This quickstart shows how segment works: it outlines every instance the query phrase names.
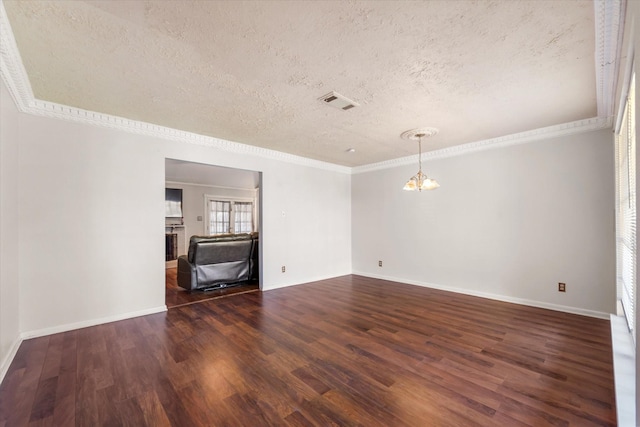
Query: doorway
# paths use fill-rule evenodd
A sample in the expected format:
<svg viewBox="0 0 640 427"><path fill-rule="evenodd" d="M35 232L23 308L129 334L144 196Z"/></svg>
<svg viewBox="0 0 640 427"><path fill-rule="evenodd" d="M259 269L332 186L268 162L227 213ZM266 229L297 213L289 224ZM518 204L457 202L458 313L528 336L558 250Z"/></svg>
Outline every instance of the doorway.
<svg viewBox="0 0 640 427"><path fill-rule="evenodd" d="M239 293L254 292L261 288L262 271L262 242L258 239L257 274L252 274L248 280L216 286L205 290L188 290L178 286L177 257L188 255L190 236L205 236L226 234L249 233L260 236L261 226L261 172L251 171L165 158L165 181L166 195L165 242L170 242L165 251L165 302L168 308L176 307Z"/></svg>

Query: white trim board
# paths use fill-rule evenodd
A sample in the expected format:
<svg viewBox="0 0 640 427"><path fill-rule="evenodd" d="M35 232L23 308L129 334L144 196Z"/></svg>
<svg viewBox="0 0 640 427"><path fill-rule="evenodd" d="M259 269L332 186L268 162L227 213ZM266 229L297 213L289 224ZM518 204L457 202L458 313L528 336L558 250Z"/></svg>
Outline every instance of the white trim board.
<svg viewBox="0 0 640 427"><path fill-rule="evenodd" d="M483 292L436 284L394 277L354 271L352 274L361 276L424 287L484 298L527 306L574 314L603 319L609 319L610 313L606 313L597 311L548 303L538 301Z"/></svg>
<svg viewBox="0 0 640 427"><path fill-rule="evenodd" d="M276 285L270 285L260 290L265 292L275 290L301 285L309 284L320 281L333 279L335 278L347 276L353 274L350 272L346 272L342 274L327 276L318 276L309 278L302 282L281 283Z"/></svg>
<svg viewBox="0 0 640 427"><path fill-rule="evenodd" d="M67 324L31 331L21 333L21 340L40 337L84 328L94 326L115 322L132 318L155 314L167 311L167 305L132 312L124 313L106 317Z"/></svg>
<svg viewBox="0 0 640 427"><path fill-rule="evenodd" d="M13 343L9 351L2 362L0 366L0 383L2 383L15 356L23 340L21 337L18 337Z"/></svg>
<svg viewBox="0 0 640 427"><path fill-rule="evenodd" d="M597 113L599 117L613 117L616 92L616 82L620 65L620 57L623 41L625 18L625 1L594 0L595 39L595 60Z"/></svg>

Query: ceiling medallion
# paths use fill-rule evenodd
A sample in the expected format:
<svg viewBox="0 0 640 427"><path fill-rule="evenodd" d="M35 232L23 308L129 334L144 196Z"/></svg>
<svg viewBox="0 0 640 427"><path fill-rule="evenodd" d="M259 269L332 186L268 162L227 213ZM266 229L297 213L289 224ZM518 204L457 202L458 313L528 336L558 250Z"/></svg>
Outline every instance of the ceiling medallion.
<svg viewBox="0 0 640 427"><path fill-rule="evenodd" d="M432 127L425 127L421 128L418 128L406 131L401 134L401 138L408 140L419 141L420 137L425 138L429 137L434 136L439 133L439 129Z"/></svg>

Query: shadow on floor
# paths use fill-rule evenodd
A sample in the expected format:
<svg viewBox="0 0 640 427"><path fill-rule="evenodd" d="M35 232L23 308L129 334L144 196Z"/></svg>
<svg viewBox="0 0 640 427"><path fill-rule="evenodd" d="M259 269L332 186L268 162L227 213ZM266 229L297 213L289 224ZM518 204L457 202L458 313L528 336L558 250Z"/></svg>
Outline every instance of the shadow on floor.
<svg viewBox="0 0 640 427"><path fill-rule="evenodd" d="M168 309L199 302L241 293L252 292L259 291L259 285L258 281L245 283L230 287L208 291L188 291L178 286L177 281L177 268L166 268L166 285L165 289L166 295L166 305Z"/></svg>

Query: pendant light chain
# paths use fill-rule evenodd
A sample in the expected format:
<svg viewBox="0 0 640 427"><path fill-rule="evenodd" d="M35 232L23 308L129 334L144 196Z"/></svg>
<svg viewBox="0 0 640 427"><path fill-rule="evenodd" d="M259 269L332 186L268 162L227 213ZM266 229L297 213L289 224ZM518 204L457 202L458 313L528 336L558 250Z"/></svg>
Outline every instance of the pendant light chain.
<svg viewBox="0 0 640 427"><path fill-rule="evenodd" d="M420 135L419 138L419 171L422 172L421 152L421 141L422 135Z"/></svg>

